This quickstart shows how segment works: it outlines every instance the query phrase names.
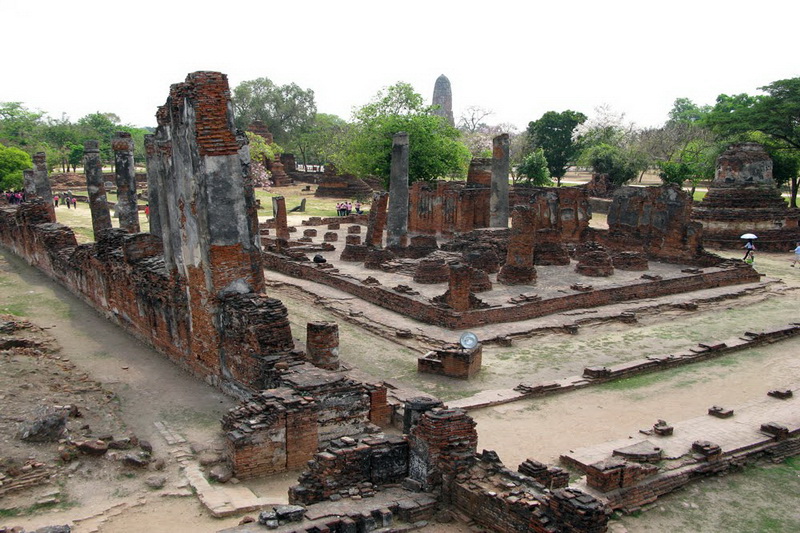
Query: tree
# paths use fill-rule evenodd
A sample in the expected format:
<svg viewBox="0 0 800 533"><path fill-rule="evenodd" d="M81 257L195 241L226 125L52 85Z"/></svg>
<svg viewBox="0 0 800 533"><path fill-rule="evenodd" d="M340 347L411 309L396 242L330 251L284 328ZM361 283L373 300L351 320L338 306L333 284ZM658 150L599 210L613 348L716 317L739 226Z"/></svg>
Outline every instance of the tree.
<svg viewBox="0 0 800 533"><path fill-rule="evenodd" d="M637 177L647 166L647 161L640 153L613 145L602 143L590 147L585 155L586 160L593 168L595 172L608 175L611 182L618 186L623 185Z"/></svg>
<svg viewBox="0 0 800 533"><path fill-rule="evenodd" d="M574 135L577 127L588 119L583 113L568 110L560 113L552 111L546 112L540 119L530 122L527 130L531 140L533 148L541 148L548 162L548 167L551 175L556 178L558 187L569 165L574 161L580 148L575 141Z"/></svg>
<svg viewBox="0 0 800 533"><path fill-rule="evenodd" d="M5 102L0 104L0 140L9 146L16 146L24 149L29 146L33 145L36 141L41 124L41 120L44 114L40 112L33 112L24 107L21 102Z"/></svg>
<svg viewBox="0 0 800 533"><path fill-rule="evenodd" d="M464 111L458 121L458 129L466 133L475 133L483 128L487 127L487 123L483 122L485 118L493 114L493 111L477 106L469 106Z"/></svg>
<svg viewBox="0 0 800 533"><path fill-rule="evenodd" d="M415 92L411 85L401 82L379 92L372 102L356 110L343 147L333 156L333 161L341 170L362 176L373 175L383 178L388 184L391 162L392 138L395 133L406 132L409 136L409 181L430 180L447 176L464 177L470 158L469 150L459 141L460 132L449 124L445 118L432 114L432 107L424 105L422 96Z"/></svg>
<svg viewBox="0 0 800 533"><path fill-rule="evenodd" d="M524 177L523 184L530 186L548 186L552 185L547 161L541 148L539 148L527 155L517 170L517 174Z"/></svg>
<svg viewBox="0 0 800 533"><path fill-rule="evenodd" d="M316 107L313 90L300 88L296 83L279 86L267 78L259 78L254 80L244 81L234 89L232 98L234 107L236 127L246 129L255 119L265 123L277 142L289 146L293 137L307 130L316 112Z"/></svg>
<svg viewBox="0 0 800 533"><path fill-rule="evenodd" d="M13 147L8 147L0 144L0 190L17 190L22 188L23 184L23 176L22 171L33 167L31 156L19 148Z"/></svg>
<svg viewBox="0 0 800 533"><path fill-rule="evenodd" d="M304 165L313 164L322 165L331 160L331 158L339 149L349 126L345 120L335 115L322 113L316 113L308 128L300 134L293 137L291 147L298 150Z"/></svg>

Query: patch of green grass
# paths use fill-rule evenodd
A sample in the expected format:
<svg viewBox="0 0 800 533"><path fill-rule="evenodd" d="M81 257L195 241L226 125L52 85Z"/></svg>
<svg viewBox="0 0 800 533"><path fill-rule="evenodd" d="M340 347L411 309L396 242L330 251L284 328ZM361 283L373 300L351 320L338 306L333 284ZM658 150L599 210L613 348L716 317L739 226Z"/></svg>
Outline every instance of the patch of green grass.
<svg viewBox="0 0 800 533"><path fill-rule="evenodd" d="M10 303L4 306L0 307L0 312L13 315L22 317L30 315L30 306L25 302L20 302L16 302Z"/></svg>

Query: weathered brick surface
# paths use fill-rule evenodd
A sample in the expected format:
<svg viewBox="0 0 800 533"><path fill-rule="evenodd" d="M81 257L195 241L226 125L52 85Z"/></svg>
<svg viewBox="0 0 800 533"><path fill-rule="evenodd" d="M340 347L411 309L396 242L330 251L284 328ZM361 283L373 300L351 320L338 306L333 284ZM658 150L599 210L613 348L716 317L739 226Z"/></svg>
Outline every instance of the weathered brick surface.
<svg viewBox="0 0 800 533"><path fill-rule="evenodd" d="M372 197L372 201L370 208L366 234L364 243L368 246L375 247L381 247L383 240L383 233L386 227L388 203L388 193L384 192L375 192Z"/></svg>
<svg viewBox="0 0 800 533"><path fill-rule="evenodd" d="M433 350L418 359L418 372L436 374L461 379L470 379L480 371L482 362L482 347L480 344L476 347L468 350L457 347Z"/></svg>
<svg viewBox="0 0 800 533"><path fill-rule="evenodd" d="M118 200L116 208L119 219L119 227L130 233L139 233L140 229L138 214L136 186L136 175L134 161L134 145L130 132L117 132L112 140L112 147L115 158L115 174Z"/></svg>
<svg viewBox="0 0 800 533"><path fill-rule="evenodd" d="M331 322L307 322L307 338L306 343L308 360L315 366L329 370L337 370L339 367L339 341L338 324Z"/></svg>
<svg viewBox="0 0 800 533"><path fill-rule="evenodd" d="M757 246L759 250L784 252L793 249L800 236L798 225L800 211L788 208L773 180L773 162L762 146L756 143L735 143L718 157L715 177L710 186L707 194L699 205L695 206L692 217L703 224L706 244L723 248L739 248L743 246L740 235L746 233L758 234Z"/></svg>
<svg viewBox="0 0 800 533"><path fill-rule="evenodd" d="M413 277L414 282L425 284L433 284L447 282L450 276L450 269L446 262L442 259L423 259L418 264Z"/></svg>
<svg viewBox="0 0 800 533"><path fill-rule="evenodd" d="M510 285L521 284L529 284L536 280L536 272L533 261L535 234L535 227L534 213L531 208L527 206L518 205L513 208L512 215L512 225L505 264L501 268L497 277L499 283Z"/></svg>
<svg viewBox="0 0 800 533"><path fill-rule="evenodd" d="M409 477L420 484L424 490L437 492L451 486L457 476L467 471L474 462L477 442L476 422L462 410L454 409L435 408L423 414L416 425L411 428L409 437L411 447L409 471ZM449 499L446 494L443 494L445 501Z"/></svg>
<svg viewBox="0 0 800 533"><path fill-rule="evenodd" d="M532 478L505 468L493 452L484 451L469 471L457 477L450 490L454 505L480 525L494 531L505 533L528 531L543 533L559 532L580 533L599 533L607 531L610 509L601 502L582 491L569 487L549 490Z"/></svg>
<svg viewBox="0 0 800 533"><path fill-rule="evenodd" d="M455 233L466 233L476 228L487 227L489 218L489 202L490 190L488 186L471 183L440 181L433 183L418 181L410 187L408 231L418 233L451 235Z"/></svg>

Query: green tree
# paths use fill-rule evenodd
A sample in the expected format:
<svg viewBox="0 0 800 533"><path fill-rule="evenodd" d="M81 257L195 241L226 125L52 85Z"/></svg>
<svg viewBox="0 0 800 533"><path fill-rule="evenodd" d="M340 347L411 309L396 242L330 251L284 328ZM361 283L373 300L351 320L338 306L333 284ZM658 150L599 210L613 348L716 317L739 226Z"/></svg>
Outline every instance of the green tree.
<svg viewBox="0 0 800 533"><path fill-rule="evenodd" d="M287 146L291 145L292 139L308 129L316 113L316 106L313 89L304 90L294 83L280 86L275 84L267 78L259 78L254 80L244 81L233 90L233 99L236 126L241 129L246 129L255 119L265 123L277 142Z"/></svg>
<svg viewBox="0 0 800 533"><path fill-rule="evenodd" d="M524 178L521 183L530 186L548 186L552 185L548 164L543 151L540 147L527 155L517 169L517 173Z"/></svg>
<svg viewBox="0 0 800 533"><path fill-rule="evenodd" d="M8 147L0 144L0 190L17 190L22 188L23 184L23 176L22 171L26 169L32 168L32 160L29 154L18 148L14 147Z"/></svg>
<svg viewBox="0 0 800 533"><path fill-rule="evenodd" d="M332 156L339 150L342 141L345 137L349 126L345 120L335 115L322 113L316 113L308 128L300 134L293 137L291 147L299 152L303 165L313 164L322 165L331 160Z"/></svg>
<svg viewBox="0 0 800 533"><path fill-rule="evenodd" d="M600 143L589 148L584 156L589 165L593 167L594 171L601 174L607 174L613 184L620 186L634 179L647 168L647 161L640 152L604 143Z"/></svg>
<svg viewBox="0 0 800 533"><path fill-rule="evenodd" d="M399 131L409 133L409 181L432 180L447 176L464 177L471 157L469 151L460 141L460 132L449 124L446 119L431 113L431 107L424 105L422 96L415 92L411 85L400 82L378 93L372 102L355 111L354 119L343 148L334 155L333 161L341 170L362 176L373 175L383 178L388 184L391 162L392 136Z"/></svg>
<svg viewBox="0 0 800 533"><path fill-rule="evenodd" d="M264 166L269 161L273 161L277 158L279 158L283 150L280 146L273 142L273 143L268 144L263 137L251 132L246 132L246 136L248 140L250 154L251 160L255 160L261 162Z"/></svg>
<svg viewBox="0 0 800 533"><path fill-rule="evenodd" d="M579 150L579 146L575 140L575 132L577 127L588 119L583 113L568 110L560 113L553 111L546 112L540 119L530 122L527 130L533 148L541 148L547 160L550 173L556 179L558 187L569 165L574 162Z"/></svg>
<svg viewBox="0 0 800 533"><path fill-rule="evenodd" d="M38 136L42 123L43 113L30 111L19 102L4 102L0 104L0 141L9 146L16 146L28 150L32 149L31 147L38 142Z"/></svg>

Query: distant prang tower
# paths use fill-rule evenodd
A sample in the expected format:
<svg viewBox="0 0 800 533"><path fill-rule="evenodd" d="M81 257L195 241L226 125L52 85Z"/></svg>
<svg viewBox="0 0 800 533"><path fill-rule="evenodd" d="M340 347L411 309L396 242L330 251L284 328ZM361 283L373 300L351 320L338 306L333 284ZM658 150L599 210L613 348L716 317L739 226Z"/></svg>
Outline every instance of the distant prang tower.
<svg viewBox="0 0 800 533"><path fill-rule="evenodd" d="M432 105L440 107L433 112L436 114L446 118L451 126L455 126L454 118L452 108L452 93L450 81L443 73L437 79L435 83L432 102Z"/></svg>

